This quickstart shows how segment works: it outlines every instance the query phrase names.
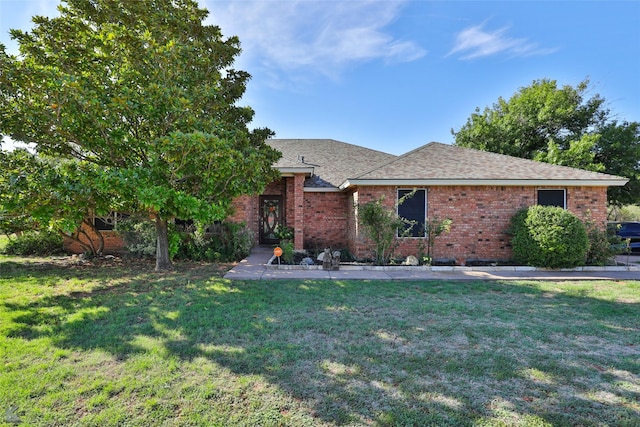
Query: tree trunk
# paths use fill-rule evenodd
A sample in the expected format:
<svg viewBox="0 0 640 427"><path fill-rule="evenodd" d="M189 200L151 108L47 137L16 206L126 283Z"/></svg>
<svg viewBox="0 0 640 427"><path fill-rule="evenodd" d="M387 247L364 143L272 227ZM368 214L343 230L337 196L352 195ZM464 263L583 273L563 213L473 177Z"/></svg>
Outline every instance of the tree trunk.
<svg viewBox="0 0 640 427"><path fill-rule="evenodd" d="M170 260L169 254L168 231L167 219L162 219L159 215L155 215L155 221L157 236L156 265L155 270L160 271L172 270L173 266Z"/></svg>
<svg viewBox="0 0 640 427"><path fill-rule="evenodd" d="M94 256L93 248L89 245L82 241L77 233L64 233L63 231L59 230L58 229L58 233L64 237L76 242L83 248L84 252L90 253Z"/></svg>

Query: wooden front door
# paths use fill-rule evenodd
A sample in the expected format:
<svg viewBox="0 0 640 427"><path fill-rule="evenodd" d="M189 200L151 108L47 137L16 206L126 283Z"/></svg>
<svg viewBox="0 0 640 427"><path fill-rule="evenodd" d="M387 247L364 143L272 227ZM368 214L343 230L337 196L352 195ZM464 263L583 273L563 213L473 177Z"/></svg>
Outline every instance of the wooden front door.
<svg viewBox="0 0 640 427"><path fill-rule="evenodd" d="M283 215L282 196L260 196L260 223L259 234L260 244L275 244L279 242L279 239L275 236L276 227L284 225L283 222Z"/></svg>

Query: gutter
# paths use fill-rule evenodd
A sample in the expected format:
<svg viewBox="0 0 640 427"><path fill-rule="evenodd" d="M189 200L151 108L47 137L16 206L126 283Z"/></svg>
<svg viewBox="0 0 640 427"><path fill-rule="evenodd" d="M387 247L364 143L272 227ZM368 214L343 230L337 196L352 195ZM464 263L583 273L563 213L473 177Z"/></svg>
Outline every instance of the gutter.
<svg viewBox="0 0 640 427"><path fill-rule="evenodd" d="M567 179L518 179L514 180L506 179L346 179L339 187L341 191L353 186L554 186L577 187L600 187L623 186L629 181L623 177L622 179L593 179L589 180Z"/></svg>

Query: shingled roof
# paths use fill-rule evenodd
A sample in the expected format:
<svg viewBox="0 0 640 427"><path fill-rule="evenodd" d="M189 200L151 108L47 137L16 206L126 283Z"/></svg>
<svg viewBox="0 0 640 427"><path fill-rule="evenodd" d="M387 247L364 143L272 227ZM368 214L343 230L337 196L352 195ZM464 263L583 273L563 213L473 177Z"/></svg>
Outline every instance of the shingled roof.
<svg viewBox="0 0 640 427"><path fill-rule="evenodd" d="M271 139L266 142L282 153L282 157L274 166L284 174L291 173L307 173L308 177L305 182L305 188L336 188L349 177L359 175L396 158L394 155L371 149L330 139Z"/></svg>
<svg viewBox="0 0 640 427"><path fill-rule="evenodd" d="M274 165L284 175L296 173L306 173L305 188L323 191L343 189L359 185L395 185L399 186L432 185L551 185L574 186L621 186L626 184L626 178L540 162L434 142L427 144L401 156L397 156L379 151L330 139L271 139L266 142L282 153L282 158Z"/></svg>
<svg viewBox="0 0 640 427"><path fill-rule="evenodd" d="M628 181L621 177L524 159L488 152L433 142L400 156L361 174L352 174L340 185L343 189L353 185L519 185L607 186L622 186Z"/></svg>

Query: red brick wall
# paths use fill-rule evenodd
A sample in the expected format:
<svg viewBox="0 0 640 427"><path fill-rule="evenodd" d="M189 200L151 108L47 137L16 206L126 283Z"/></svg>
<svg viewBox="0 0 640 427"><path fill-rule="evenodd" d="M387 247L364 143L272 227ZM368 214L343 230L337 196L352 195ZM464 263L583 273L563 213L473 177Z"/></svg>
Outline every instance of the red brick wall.
<svg viewBox="0 0 640 427"><path fill-rule="evenodd" d="M365 187L360 187L350 194L350 203L352 206L363 205L374 200L383 198L383 204L390 209L395 209L396 191L396 187L382 186L369 186ZM355 212L351 212L348 216L347 233L348 237L347 246L350 252L357 258L368 258L372 257L372 245L370 241L364 237L359 224Z"/></svg>
<svg viewBox="0 0 640 427"><path fill-rule="evenodd" d="M304 175L299 174L292 177L285 177L268 185L262 195L278 195L283 197L284 225L294 228L294 243L296 249L304 249L304 235L305 231L304 222ZM259 244L259 196L242 196L233 200L232 204L233 208L233 214L229 216L228 220L237 223L244 222L254 232L255 238L255 243Z"/></svg>
<svg viewBox="0 0 640 427"><path fill-rule="evenodd" d="M607 222L607 187L574 187L567 190L567 208L583 220L590 218L595 224L605 227Z"/></svg>
<svg viewBox="0 0 640 427"><path fill-rule="evenodd" d="M304 192L304 245L305 249L322 249L330 247L334 249L341 249L347 247L347 222L348 212L350 207L349 202L350 198L348 194L336 192Z"/></svg>
<svg viewBox="0 0 640 427"><path fill-rule="evenodd" d="M441 186L427 188L427 218L452 218L451 233L442 234L436 241L435 257L455 258L462 264L466 259L483 258L503 260L511 258L510 238L505 232L514 213L520 208L537 203L537 187L463 186ZM356 202L362 204L384 196L384 204L390 209L395 209L397 187L381 186L361 187L350 193L329 192L325 193L303 192L303 176L288 177L269 185L263 195L283 195L286 224L295 228L296 249L342 248L346 247L357 257L371 257L371 246L363 237L359 229L353 207ZM606 187L568 187L566 195L568 209L583 219L591 218L596 224L606 224ZM227 219L234 222L245 222L254 232L258 244L259 208L259 196L241 196L233 200L234 213ZM116 232L107 231L102 233L105 239L105 253L120 252L124 245ZM396 256L417 255L417 246L421 239L409 238L401 240ZM77 243L65 241L65 248L72 252L84 252Z"/></svg>
<svg viewBox="0 0 640 427"><path fill-rule="evenodd" d="M288 187L288 199L293 199L292 204L293 212L287 216L287 225L294 227L294 243L296 251L304 249L304 176L300 174L294 176L292 184L293 188Z"/></svg>
<svg viewBox="0 0 640 427"><path fill-rule="evenodd" d="M510 237L506 233L511 218L520 208L537 204L537 187L465 186L440 186L427 188L427 218L452 218L451 233L444 233L436 240L434 256L438 258L455 258L460 263L464 263L466 259L482 258L487 259L506 260L511 258ZM585 219L590 215L593 221L604 226L606 219L606 187L567 187L567 208L579 217ZM395 205L397 187L361 187L353 196L362 204L380 197L384 195L386 205L392 210ZM357 230L355 218L352 214L348 220L349 230L349 248L357 257L371 257L371 247ZM408 238L402 239L396 252L397 256L417 255L418 242L423 239Z"/></svg>
<svg viewBox="0 0 640 427"><path fill-rule="evenodd" d="M255 242L256 246L259 242L259 195L245 195L234 198L232 202L232 213L226 220L237 223L245 223L250 230L254 233ZM283 202L285 213L287 212L286 191L287 177L281 180L273 182L268 185L262 195L278 195L283 196Z"/></svg>
<svg viewBox="0 0 640 427"><path fill-rule="evenodd" d="M107 230L101 231L104 241L104 254L116 254L124 252L124 243L121 237L114 231ZM64 242L64 248L66 252L82 254L86 250L78 243L65 237ZM98 238L94 231L87 226L83 225L84 230L95 243L95 247L98 248ZM86 239L83 236L82 240L86 243Z"/></svg>

